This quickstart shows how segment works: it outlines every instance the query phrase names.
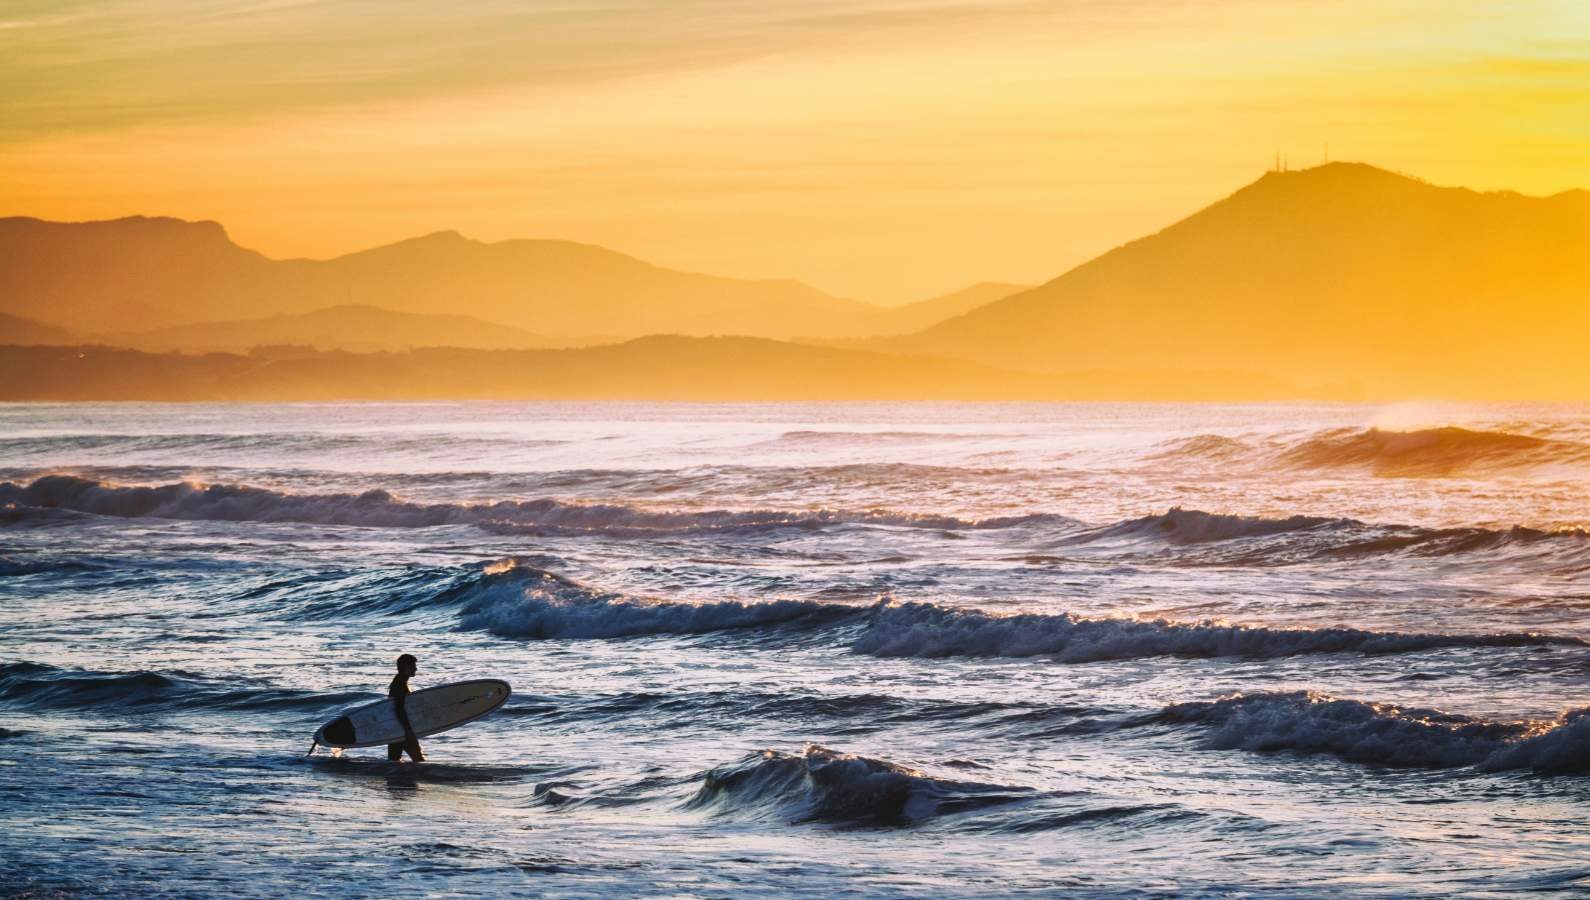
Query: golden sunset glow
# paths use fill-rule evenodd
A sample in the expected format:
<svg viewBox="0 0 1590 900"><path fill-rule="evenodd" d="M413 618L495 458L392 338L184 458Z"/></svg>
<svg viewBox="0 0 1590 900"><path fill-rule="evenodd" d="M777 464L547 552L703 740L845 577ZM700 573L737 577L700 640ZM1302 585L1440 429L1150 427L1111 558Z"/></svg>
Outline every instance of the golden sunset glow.
<svg viewBox="0 0 1590 900"><path fill-rule="evenodd" d="M1590 700L1590 0L0 0L0 766L0 895L26 897L482 896L989 897L1590 895Z"/></svg>
<svg viewBox="0 0 1590 900"><path fill-rule="evenodd" d="M731 276L798 278L836 295L893 304L987 280L1040 283L1118 244L1162 227L1259 176L1280 151L1296 169L1330 157L1361 160L1444 184L1546 194L1590 184L1590 6L1577 2L1177 2L741 3L628 4L237 2L164 2L9 3L0 22L0 206L9 214L73 221L149 213L224 222L236 242L274 257L327 257L446 228L483 241L532 236L601 244L667 267Z"/></svg>

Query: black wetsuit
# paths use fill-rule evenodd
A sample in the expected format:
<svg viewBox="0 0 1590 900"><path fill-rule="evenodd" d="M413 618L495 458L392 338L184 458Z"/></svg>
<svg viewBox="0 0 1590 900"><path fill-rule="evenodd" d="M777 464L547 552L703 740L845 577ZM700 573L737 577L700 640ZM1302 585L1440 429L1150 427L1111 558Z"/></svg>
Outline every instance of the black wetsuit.
<svg viewBox="0 0 1590 900"><path fill-rule="evenodd" d="M401 673L394 677L389 686L389 697L393 700L398 721L412 734L412 729L406 713L405 700L409 692L408 681L409 676ZM403 741L387 745L389 761L398 762L406 749L411 759L416 762L424 761L423 752L416 738L411 736Z"/></svg>

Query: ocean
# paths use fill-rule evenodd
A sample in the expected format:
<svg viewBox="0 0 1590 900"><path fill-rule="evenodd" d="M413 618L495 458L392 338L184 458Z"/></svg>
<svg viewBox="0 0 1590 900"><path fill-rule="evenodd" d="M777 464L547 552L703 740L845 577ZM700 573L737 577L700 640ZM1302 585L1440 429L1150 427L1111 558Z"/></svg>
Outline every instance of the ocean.
<svg viewBox="0 0 1590 900"><path fill-rule="evenodd" d="M0 894L144 896L935 896L1481 896L1590 892L1590 407L1417 405L676 404L617 403L0 405ZM415 688L479 676L509 680L514 697L494 716L424 741L428 762L388 764L382 747L305 756L315 729L345 707L381 697L401 652L419 657Z"/></svg>

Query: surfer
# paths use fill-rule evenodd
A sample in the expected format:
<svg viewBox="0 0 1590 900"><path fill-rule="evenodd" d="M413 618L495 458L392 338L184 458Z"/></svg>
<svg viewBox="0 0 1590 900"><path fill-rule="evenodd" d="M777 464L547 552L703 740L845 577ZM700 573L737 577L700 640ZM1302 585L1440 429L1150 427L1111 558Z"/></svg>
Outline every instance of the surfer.
<svg viewBox="0 0 1590 900"><path fill-rule="evenodd" d="M406 696L410 691L408 680L417 672L417 657L406 653L398 657L396 664L398 673L389 684L389 696L393 703L397 720L403 727L405 734L405 741L388 744L387 748L389 761L399 762L405 749L413 762L424 762L424 754L411 725L406 710Z"/></svg>

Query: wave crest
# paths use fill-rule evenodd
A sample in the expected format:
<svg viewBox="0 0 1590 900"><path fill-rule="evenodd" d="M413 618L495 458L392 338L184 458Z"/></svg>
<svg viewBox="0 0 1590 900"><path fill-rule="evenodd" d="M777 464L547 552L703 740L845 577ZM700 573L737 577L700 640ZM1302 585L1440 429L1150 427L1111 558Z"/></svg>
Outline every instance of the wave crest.
<svg viewBox="0 0 1590 900"><path fill-rule="evenodd" d="M843 629L824 639L847 644L852 652L881 657L1045 657L1073 663L1169 656L1270 658L1317 653L1401 653L1453 647L1585 646L1579 638L1527 632L1464 634L1384 632L1347 628L1278 628L1207 621L1191 622L1081 617L1071 613L998 615L979 610L885 599L867 606L805 600L688 602L645 599L601 591L525 563L504 570L480 574L441 598L461 604L458 627L518 639L601 639L664 635L691 635L765 627L788 635L830 628Z"/></svg>
<svg viewBox="0 0 1590 900"><path fill-rule="evenodd" d="M1503 530L1476 527L1446 528L1371 524L1352 519L1297 515L1283 518L1218 514L1176 507L1161 515L1151 515L1058 538L1051 546L1114 550L1125 544L1149 544L1159 556L1176 547L1175 563L1198 566L1280 566L1303 562L1396 554L1426 557L1452 557L1500 552L1533 552L1539 555L1561 552L1564 561L1575 567L1582 565L1583 546L1590 533L1574 529L1548 531L1517 526Z"/></svg>
<svg viewBox="0 0 1590 900"><path fill-rule="evenodd" d="M1391 766L1439 768L1473 767L1484 771L1531 770L1542 773L1590 773L1590 707L1568 710L1551 721L1493 721L1437 711L1338 698L1310 691L1235 694L1212 701L1185 703L1165 708L1162 721L1199 724L1212 730L1205 743L1210 749L1240 749L1261 752L1287 751L1331 755L1353 762Z"/></svg>
<svg viewBox="0 0 1590 900"><path fill-rule="evenodd" d="M530 566L517 566L511 569L487 575L480 585L471 588L460 614L460 627L513 638L544 639L618 638L651 635L687 635L770 626L797 628L826 624L858 613L857 607L812 601L784 600L760 602L721 601L697 603L642 599L596 590L557 574Z"/></svg>
<svg viewBox="0 0 1590 900"><path fill-rule="evenodd" d="M44 475L28 484L0 483L0 505L23 509L63 510L109 517L219 521L282 522L374 527L411 528L470 525L541 534L601 534L615 537L790 529L817 529L852 524L945 530L1003 528L1075 521L1051 515L1028 515L972 520L943 515L907 513L888 510L748 510L658 511L618 504L568 503L550 499L508 500L486 503L421 503L403 500L380 488L359 493L297 494L242 485L183 482L156 486L126 486L70 475Z"/></svg>
<svg viewBox="0 0 1590 900"><path fill-rule="evenodd" d="M1346 519L1336 519L1298 515L1285 518L1274 518L1219 514L1174 507L1162 515L1151 515L1092 530L1059 543L1090 543L1122 539L1157 539L1176 545L1199 544L1331 528L1340 526L1362 524Z"/></svg>
<svg viewBox="0 0 1590 900"><path fill-rule="evenodd" d="M1280 453L1280 463L1305 468L1332 468L1348 466L1368 466L1385 475L1441 475L1472 468L1485 468L1590 462L1590 447L1571 442L1501 431L1475 430L1452 426L1404 431L1390 431L1377 428L1327 430Z"/></svg>
<svg viewBox="0 0 1590 900"><path fill-rule="evenodd" d="M1078 617L1070 613L997 616L982 611L953 609L931 604L910 602L883 604L875 608L868 630L851 645L855 651L882 657L1021 657L1048 656L1063 662L1088 662L1165 656L1270 658L1305 654L1346 652L1397 653L1452 647L1506 647L1554 644L1584 645L1579 639L1526 632L1470 635L1379 632L1348 628L1278 628L1220 623Z"/></svg>
<svg viewBox="0 0 1590 900"><path fill-rule="evenodd" d="M847 825L908 825L938 816L1025 801L1037 796L1031 788L951 780L931 776L892 762L837 752L817 745L808 745L800 755L767 750L704 773L702 785L684 808L725 816L775 820L789 824L816 823Z"/></svg>
<svg viewBox="0 0 1590 900"><path fill-rule="evenodd" d="M1244 458L1254 453L1254 447L1241 440L1217 434L1202 434L1160 442L1156 446L1157 450L1146 458L1153 460L1172 460L1188 457L1227 462Z"/></svg>

